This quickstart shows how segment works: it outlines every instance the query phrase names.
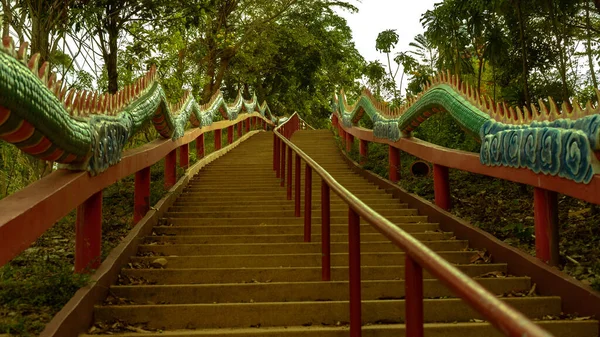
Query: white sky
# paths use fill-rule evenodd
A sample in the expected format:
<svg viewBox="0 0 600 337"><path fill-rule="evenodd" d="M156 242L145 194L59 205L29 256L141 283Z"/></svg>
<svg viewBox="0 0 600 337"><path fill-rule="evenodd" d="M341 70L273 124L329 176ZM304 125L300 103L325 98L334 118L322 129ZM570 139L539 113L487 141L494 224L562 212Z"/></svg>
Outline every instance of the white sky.
<svg viewBox="0 0 600 337"><path fill-rule="evenodd" d="M433 9L434 4L443 0L352 0L348 1L359 9L358 13L352 14L347 11L338 11L339 15L345 18L353 33L353 38L357 49L367 62L379 59L387 68L387 60L384 53L379 53L375 48L376 38L379 33L387 29L395 29L399 36L399 41L391 55L392 56L401 51L407 51L409 48L409 43L413 41L414 36L424 32L423 28L420 22L421 15L429 9ZM401 74L402 68L397 76L398 85ZM392 71L396 70L392 59ZM403 87L406 87L406 77ZM402 88L402 92L404 95L404 88Z"/></svg>

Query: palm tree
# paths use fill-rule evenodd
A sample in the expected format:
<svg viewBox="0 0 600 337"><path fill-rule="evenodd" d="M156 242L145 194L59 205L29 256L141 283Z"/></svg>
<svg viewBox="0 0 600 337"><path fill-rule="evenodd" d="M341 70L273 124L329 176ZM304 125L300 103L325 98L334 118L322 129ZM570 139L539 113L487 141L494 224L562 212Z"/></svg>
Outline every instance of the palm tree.
<svg viewBox="0 0 600 337"><path fill-rule="evenodd" d="M414 41L408 44L415 49L408 52L419 57L421 61L425 63L433 70L438 60L438 52L433 44L426 36L422 34L418 34L414 39Z"/></svg>

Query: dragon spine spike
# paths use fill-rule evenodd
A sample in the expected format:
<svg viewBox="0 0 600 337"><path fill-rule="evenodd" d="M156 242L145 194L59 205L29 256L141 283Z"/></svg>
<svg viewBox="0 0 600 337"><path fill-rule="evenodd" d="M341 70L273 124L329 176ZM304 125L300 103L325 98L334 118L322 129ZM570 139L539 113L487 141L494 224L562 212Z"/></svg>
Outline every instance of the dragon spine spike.
<svg viewBox="0 0 600 337"><path fill-rule="evenodd" d="M568 115L571 113L572 109L571 103L567 100L566 100L562 102L561 108L562 114L564 114Z"/></svg>
<svg viewBox="0 0 600 337"><path fill-rule="evenodd" d="M550 114L546 105L540 98L538 101L538 103L540 107L540 113L538 116L537 120L539 121L546 120L548 119Z"/></svg>
<svg viewBox="0 0 600 337"><path fill-rule="evenodd" d="M569 114L571 117L569 118L580 118L584 116L585 115L585 111L583 111L577 99L578 98L574 98L572 104L572 109Z"/></svg>
<svg viewBox="0 0 600 337"><path fill-rule="evenodd" d="M15 50L14 43L11 37L7 36L2 39L2 46L5 51L10 55L19 60L18 56L18 52Z"/></svg>
<svg viewBox="0 0 600 337"><path fill-rule="evenodd" d="M48 78L46 82L46 87L51 90L49 91L54 91L54 87L56 82L56 79L57 77L55 73L50 73Z"/></svg>
<svg viewBox="0 0 600 337"><path fill-rule="evenodd" d="M530 114L531 114L530 118L531 117L530 121L533 121L538 119L540 113L536 107L535 104L531 103L530 106L531 110Z"/></svg>
<svg viewBox="0 0 600 337"><path fill-rule="evenodd" d="M516 114L514 117L515 122L519 123L519 124L523 123L524 117L524 112L518 105L515 110L516 110ZM526 107L525 108L526 110Z"/></svg>
<svg viewBox="0 0 600 337"><path fill-rule="evenodd" d="M38 71L37 77L47 86L49 73L49 67L48 62L43 62Z"/></svg>
<svg viewBox="0 0 600 337"><path fill-rule="evenodd" d="M449 69L447 69L446 72L447 76L446 77L446 82L450 81L451 77L451 74ZM458 78L458 75L457 76Z"/></svg>
<svg viewBox="0 0 600 337"><path fill-rule="evenodd" d="M25 60L26 55L28 48L28 42L25 42L20 45L20 46L17 53L17 59L21 61ZM11 40L12 42L12 39Z"/></svg>
<svg viewBox="0 0 600 337"><path fill-rule="evenodd" d="M87 98L87 91L83 90L79 92L79 97L76 107L77 111L81 114L84 112L85 102Z"/></svg>
<svg viewBox="0 0 600 337"><path fill-rule="evenodd" d="M506 117L507 117L506 119L509 123L513 124L517 119L516 111L515 111L514 107L510 106L508 109L508 113Z"/></svg>
<svg viewBox="0 0 600 337"><path fill-rule="evenodd" d="M600 90L597 88L593 89L595 90L597 101L597 105L600 106Z"/></svg>
<svg viewBox="0 0 600 337"><path fill-rule="evenodd" d="M40 53L37 53L32 56L27 64L28 68L37 76L38 76L38 72L37 71L39 67L40 55Z"/></svg>
<svg viewBox="0 0 600 337"><path fill-rule="evenodd" d="M73 98L74 94L75 96L75 91L76 90L73 89L69 90L64 101L64 105L67 111L71 109L71 105Z"/></svg>
<svg viewBox="0 0 600 337"><path fill-rule="evenodd" d="M97 92L95 90L93 96L93 97L90 103L89 109L90 113L95 113L96 111L97 104L98 100L99 97Z"/></svg>

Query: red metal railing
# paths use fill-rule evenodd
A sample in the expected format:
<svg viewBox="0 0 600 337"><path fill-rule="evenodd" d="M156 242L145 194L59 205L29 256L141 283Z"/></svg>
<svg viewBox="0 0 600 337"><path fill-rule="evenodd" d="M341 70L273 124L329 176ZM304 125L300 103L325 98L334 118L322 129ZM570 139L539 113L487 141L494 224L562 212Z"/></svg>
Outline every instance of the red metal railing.
<svg viewBox="0 0 600 337"><path fill-rule="evenodd" d="M486 166L480 163L479 154L445 148L414 138L403 138L395 142L384 139L374 138L373 131L355 126L348 128L341 125L339 116L335 113L332 117L332 122L346 146L350 140L355 138L367 143L372 142L389 145L389 179L394 182L398 182L400 165L399 154L400 150L433 164L434 189L436 206L449 211L451 204L448 171L451 168L492 177L529 185L534 187L534 212L536 255L539 259L551 265L559 265L558 228L558 212L557 193L562 194L595 204L600 204L600 175L594 176L589 184L580 184L560 177L541 174L526 169L506 167L494 167Z"/></svg>
<svg viewBox="0 0 600 337"><path fill-rule="evenodd" d="M417 337L424 337L423 302L423 268L445 284L505 335L517 337L528 336L550 337L550 334L535 324L525 316L499 299L461 271L443 259L425 245L398 227L363 203L340 184L322 167L289 140L300 124L300 117L295 113L282 125L274 130L274 148L291 149L288 153L302 159L305 163L305 205L304 209L305 241L310 240L311 214L312 170L322 178L321 208L322 228L322 280L330 280L329 234L330 228L330 208L329 195L331 190L348 204L349 272L350 306L350 337L361 337L361 295L360 256L360 218L363 219L405 252L405 312L406 336ZM280 172L283 180L282 165L286 151L274 151L274 170ZM299 195L296 193L296 207L298 207ZM289 174L287 184L293 183Z"/></svg>
<svg viewBox="0 0 600 337"><path fill-rule="evenodd" d="M250 129L250 120L255 126L260 119L262 128L274 124L257 113L239 115L239 119L215 122L209 126L198 129L188 130L183 137L175 141L167 140L157 140L134 149L125 152L120 162L99 175L92 177L86 172L75 172L67 170L58 170L36 182L0 201L0 267L23 251L58 220L77 207L76 230L75 271L80 272L100 266L102 210L102 190L121 179L135 173L135 187L133 225L141 220L150 208L149 200L150 192L150 167L165 157L165 188L171 188L176 182L176 170L177 148L180 154L180 166L186 168L189 164L189 143L196 140L197 158L204 157L204 133L215 131L215 150L221 147L221 130L228 128L229 143L233 142L233 126L238 124L238 135L241 134L241 123L245 122L247 133Z"/></svg>

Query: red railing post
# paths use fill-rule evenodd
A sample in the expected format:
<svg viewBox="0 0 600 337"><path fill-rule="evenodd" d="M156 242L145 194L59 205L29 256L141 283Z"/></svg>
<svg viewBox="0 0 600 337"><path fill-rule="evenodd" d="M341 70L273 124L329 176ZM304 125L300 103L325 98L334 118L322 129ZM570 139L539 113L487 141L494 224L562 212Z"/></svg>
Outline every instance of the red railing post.
<svg viewBox="0 0 600 337"><path fill-rule="evenodd" d="M558 208L557 193L536 187L534 190L534 213L535 233L536 257L545 262L554 266L559 264L560 260L559 249L558 226L559 222L558 217Z"/></svg>
<svg viewBox="0 0 600 337"><path fill-rule="evenodd" d="M150 171L150 167L147 167L135 173L134 201L134 208L133 225L137 224L146 214L150 208L150 182L151 178Z"/></svg>
<svg viewBox="0 0 600 337"><path fill-rule="evenodd" d="M360 216L349 206L348 215L349 264L349 291L350 299L349 303L350 317L350 337L361 337L361 297L360 252Z"/></svg>
<svg viewBox="0 0 600 337"><path fill-rule="evenodd" d="M202 134L198 136L196 140L196 150L197 158L199 159L204 157L205 150L204 141L204 134Z"/></svg>
<svg viewBox="0 0 600 337"><path fill-rule="evenodd" d="M285 171L286 165L285 161L286 157L286 144L285 144L282 139L280 142L281 146L281 152L280 163L281 161L280 168L280 176L281 180L280 185L281 187L285 186L285 182L286 170Z"/></svg>
<svg viewBox="0 0 600 337"><path fill-rule="evenodd" d="M222 130L220 129L215 129L214 132L214 149L217 150L221 149L222 145L222 140L221 138L222 134Z"/></svg>
<svg viewBox="0 0 600 337"><path fill-rule="evenodd" d="M276 145L275 154L275 164L276 178L280 178L281 171L280 160L280 153L281 143L282 143L278 136L274 134L275 138Z"/></svg>
<svg viewBox="0 0 600 337"><path fill-rule="evenodd" d="M184 169L187 169L189 166L189 143L188 143L181 145L179 148L179 166Z"/></svg>
<svg viewBox="0 0 600 337"><path fill-rule="evenodd" d="M229 126L227 130L228 144L232 144L233 143L234 135L234 128L232 124L231 126Z"/></svg>
<svg viewBox="0 0 600 337"><path fill-rule="evenodd" d="M244 121L245 125L245 131L246 133L250 131L250 123L251 117L248 118Z"/></svg>
<svg viewBox="0 0 600 337"><path fill-rule="evenodd" d="M168 189L175 185L176 181L176 164L177 150L175 149L169 152L165 158L165 164L164 175L165 173L164 185L165 189Z"/></svg>
<svg viewBox="0 0 600 337"><path fill-rule="evenodd" d="M312 169L307 163L305 166L305 194L304 217L304 242L311 242L311 238L312 204Z"/></svg>
<svg viewBox="0 0 600 337"><path fill-rule="evenodd" d="M80 273L85 272L91 269L97 269L101 262L101 248L102 226L102 190L91 195L86 201L77 208L76 227L75 260L75 272Z"/></svg>
<svg viewBox="0 0 600 337"><path fill-rule="evenodd" d="M348 154L351 150L354 142L354 136L351 134L347 132L346 135L346 152L348 152Z"/></svg>
<svg viewBox="0 0 600 337"><path fill-rule="evenodd" d="M300 202L301 194L301 160L300 156L296 153L295 160L295 215L296 217L300 217L301 207L301 200Z"/></svg>
<svg viewBox="0 0 600 337"><path fill-rule="evenodd" d="M445 210L450 210L450 202L449 179L449 173L448 168L440 165L434 164L434 186L435 202L437 206Z"/></svg>
<svg viewBox="0 0 600 337"><path fill-rule="evenodd" d="M242 122L239 122L236 124L237 128L237 135L238 139L241 138L242 134Z"/></svg>
<svg viewBox="0 0 600 337"><path fill-rule="evenodd" d="M368 141L361 139L360 140L360 144L359 148L360 156L360 164L363 165L366 163L368 155Z"/></svg>
<svg viewBox="0 0 600 337"><path fill-rule="evenodd" d="M388 146L389 150L389 180L395 183L398 182L399 178L400 161L399 150L391 145Z"/></svg>
<svg viewBox="0 0 600 337"><path fill-rule="evenodd" d="M291 200L292 198L292 148L288 146L287 157L287 200Z"/></svg>
<svg viewBox="0 0 600 337"><path fill-rule="evenodd" d="M321 220L322 226L321 230L322 252L322 281L331 281L331 273L330 242L330 189L326 182L322 179L321 190Z"/></svg>
<svg viewBox="0 0 600 337"><path fill-rule="evenodd" d="M424 335L423 287L423 274L422 267L405 252L405 316L406 336L423 337Z"/></svg>
<svg viewBox="0 0 600 337"><path fill-rule="evenodd" d="M273 169L274 171L278 170L276 169L277 159L276 161L277 153L277 136L274 132L273 134Z"/></svg>

